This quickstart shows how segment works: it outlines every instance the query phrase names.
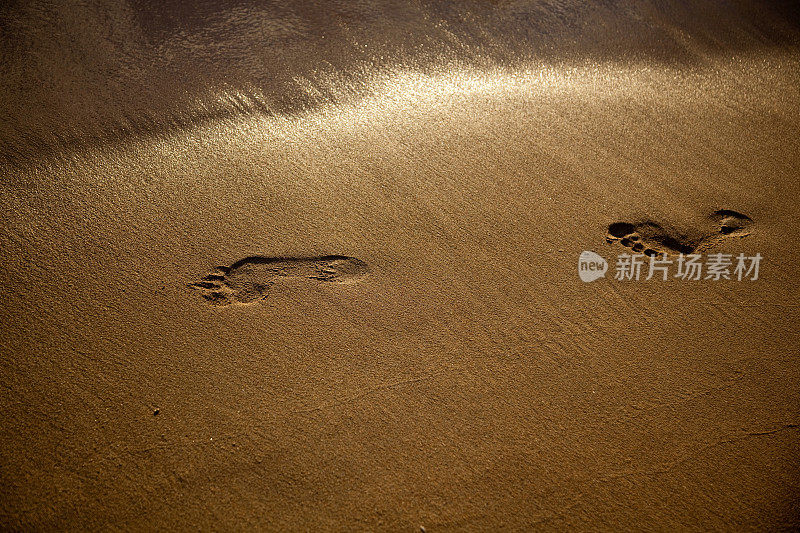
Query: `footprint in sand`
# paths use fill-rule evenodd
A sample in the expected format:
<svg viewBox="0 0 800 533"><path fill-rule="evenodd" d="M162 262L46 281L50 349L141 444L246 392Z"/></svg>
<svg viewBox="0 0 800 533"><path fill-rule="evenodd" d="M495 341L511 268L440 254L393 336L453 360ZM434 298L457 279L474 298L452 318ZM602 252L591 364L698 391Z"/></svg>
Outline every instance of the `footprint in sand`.
<svg viewBox="0 0 800 533"><path fill-rule="evenodd" d="M747 216L732 210L720 210L710 214L709 219L715 226L715 231L699 239L694 240L674 235L658 224L651 221L646 221L635 224L624 222L615 222L608 227L607 242L612 243L617 242L631 249L635 252L651 256L657 256L663 254L684 254L699 253L720 243L729 238L739 238L750 235L753 221Z"/></svg>
<svg viewBox="0 0 800 533"><path fill-rule="evenodd" d="M203 297L212 304L218 306L239 303L244 304L254 302L265 298L269 289L274 283L290 278L314 280L320 282L348 283L356 281L367 273L367 264L358 259L345 256L326 256L299 258L286 258L253 256L238 261L229 267L218 267L200 281L189 285L200 292Z"/></svg>

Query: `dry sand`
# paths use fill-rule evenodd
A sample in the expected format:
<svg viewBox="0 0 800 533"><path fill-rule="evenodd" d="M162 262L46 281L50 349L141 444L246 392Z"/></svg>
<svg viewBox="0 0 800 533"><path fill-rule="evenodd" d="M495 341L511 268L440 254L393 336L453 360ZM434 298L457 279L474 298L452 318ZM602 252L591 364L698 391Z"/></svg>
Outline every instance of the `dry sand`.
<svg viewBox="0 0 800 533"><path fill-rule="evenodd" d="M366 530L375 531L622 530L789 530L800 527L800 331L800 229L800 61L796 7L787 2L481 2L292 2L279 4L131 1L55 6L47 2L13 2L0 9L2 64L0 110L2 349L0 372L0 528L16 530ZM758 281L580 282L576 262L582 249L612 258L626 249L606 239L609 224L655 222L638 228L689 246L718 233L722 208L750 218L742 232L709 241L709 251L764 256Z"/></svg>

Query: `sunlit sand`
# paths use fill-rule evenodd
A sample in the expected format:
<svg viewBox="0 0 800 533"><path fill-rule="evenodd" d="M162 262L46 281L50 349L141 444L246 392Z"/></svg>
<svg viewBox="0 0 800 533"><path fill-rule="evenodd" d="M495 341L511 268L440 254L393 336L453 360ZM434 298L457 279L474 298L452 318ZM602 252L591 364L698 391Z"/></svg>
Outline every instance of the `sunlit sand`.
<svg viewBox="0 0 800 533"><path fill-rule="evenodd" d="M3 94L0 124L2 303L0 528L30 530L288 530L292 531L773 530L798 528L800 293L797 289L800 144L798 28L790 7L776 3L635 3L605 7L576 2L413 3L290 2L279 9L235 2L212 5L136 1L111 6L48 10L35 4L3 7ZM697 252L763 257L758 280L614 280L614 258L623 253L662 258ZM584 250L610 261L605 277L585 284L575 268Z"/></svg>

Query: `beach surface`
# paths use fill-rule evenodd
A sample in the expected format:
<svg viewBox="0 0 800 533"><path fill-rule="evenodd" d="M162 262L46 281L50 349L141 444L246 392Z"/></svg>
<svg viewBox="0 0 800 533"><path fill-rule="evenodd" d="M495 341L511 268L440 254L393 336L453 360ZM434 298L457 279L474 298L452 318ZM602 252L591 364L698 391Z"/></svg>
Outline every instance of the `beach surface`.
<svg viewBox="0 0 800 533"><path fill-rule="evenodd" d="M279 5L133 0L57 8L48 2L13 2L0 9L0 211L0 323L0 528L7 530L280 530L299 531L730 530L788 531L800 527L800 294L796 273L800 260L800 54L797 9L787 2L605 2L287 2ZM762 256L758 280L615 280L615 261L635 243L673 257L682 251ZM578 276L578 257L591 250L609 261L606 277L586 284Z"/></svg>

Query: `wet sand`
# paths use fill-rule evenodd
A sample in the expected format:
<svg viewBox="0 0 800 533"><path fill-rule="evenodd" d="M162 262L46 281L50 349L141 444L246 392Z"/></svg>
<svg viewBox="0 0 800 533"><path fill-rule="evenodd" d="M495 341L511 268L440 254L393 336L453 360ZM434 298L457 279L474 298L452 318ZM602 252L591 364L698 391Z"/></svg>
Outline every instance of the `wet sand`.
<svg viewBox="0 0 800 533"><path fill-rule="evenodd" d="M798 199L800 192L800 63L796 9L789 3L613 3L590 7L562 2L423 3L299 2L277 5L136 2L65 8L22 2L0 8L3 61L0 113L2 340L0 344L0 528L18 530L347 530L392 531L604 530L791 530L800 526L800 363L800 321ZM630 223L652 247L764 256L758 281L627 281L578 279L579 253L591 249L610 261L627 250L608 230ZM740 226L724 232L719 211L741 213Z"/></svg>

